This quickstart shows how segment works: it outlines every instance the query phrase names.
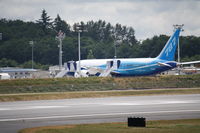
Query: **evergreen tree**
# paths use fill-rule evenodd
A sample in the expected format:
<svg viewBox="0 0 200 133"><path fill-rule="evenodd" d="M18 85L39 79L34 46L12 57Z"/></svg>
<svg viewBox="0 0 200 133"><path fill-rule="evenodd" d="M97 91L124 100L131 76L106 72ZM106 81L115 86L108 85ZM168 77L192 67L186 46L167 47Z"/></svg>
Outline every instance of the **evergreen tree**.
<svg viewBox="0 0 200 133"><path fill-rule="evenodd" d="M49 17L51 16L48 16L46 11L44 8L42 11L41 18L40 19L36 21L40 26L44 32L45 33L47 33L48 29L51 29L52 28L52 24L51 20L53 20Z"/></svg>
<svg viewBox="0 0 200 133"><path fill-rule="evenodd" d="M58 32L61 30L62 31L67 35L71 34L70 33L70 25L68 24L63 20L61 18L58 13L57 16L54 21L53 23L54 27L54 29Z"/></svg>
<svg viewBox="0 0 200 133"><path fill-rule="evenodd" d="M93 51L90 49L88 55L87 54L87 59L94 59Z"/></svg>
<svg viewBox="0 0 200 133"><path fill-rule="evenodd" d="M74 59L74 61L78 60L78 47L77 32L70 31L70 25L68 24L58 15L54 20L53 26L50 18L47 14L43 9L41 17L37 22L25 22L21 20L12 20L0 19L0 31L3 35L3 37L0 41L0 66L17 66L21 65L28 67L28 65L32 65L27 61L31 60L31 47L29 43L30 40L34 40L34 64L41 64L45 65L50 64L54 65L58 64L58 43L55 39L56 33L60 30L66 33L66 37L63 41L63 63ZM120 42L120 44L117 48L117 57L121 58L150 57L156 57L160 52L170 37L165 35L155 36L149 39L144 40L140 45L135 38L135 32L133 28L117 24L114 26L102 20L92 21L75 23L74 27L79 23L83 29L87 31L81 33L81 59L96 58L96 59L103 58L114 58L114 41ZM200 37L194 36L185 36L180 38L180 45L181 59L189 61L194 60L199 60L200 50Z"/></svg>

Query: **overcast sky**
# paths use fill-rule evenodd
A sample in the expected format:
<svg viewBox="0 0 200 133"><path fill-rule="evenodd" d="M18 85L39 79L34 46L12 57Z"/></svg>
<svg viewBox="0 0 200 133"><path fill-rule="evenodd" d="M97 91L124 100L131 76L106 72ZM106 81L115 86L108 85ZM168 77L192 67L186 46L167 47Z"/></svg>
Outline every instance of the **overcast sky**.
<svg viewBox="0 0 200 133"><path fill-rule="evenodd" d="M181 35L193 35L200 36L200 0L0 0L0 18L15 19L19 19L27 21L34 21L40 19L42 9L45 9L50 17L54 19L57 14L68 23L73 24L73 23L82 21L86 22L90 20L97 20L101 19L114 24L119 23L128 26L132 26L135 30L135 34L137 39L143 39L150 38L155 35L165 34L170 35L173 31L172 24L185 24L184 29L185 31Z"/></svg>

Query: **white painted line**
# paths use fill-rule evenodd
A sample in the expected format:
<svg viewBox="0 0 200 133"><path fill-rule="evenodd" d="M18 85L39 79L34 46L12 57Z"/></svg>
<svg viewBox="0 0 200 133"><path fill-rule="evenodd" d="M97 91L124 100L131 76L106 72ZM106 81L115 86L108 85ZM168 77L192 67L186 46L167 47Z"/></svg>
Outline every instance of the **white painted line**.
<svg viewBox="0 0 200 133"><path fill-rule="evenodd" d="M136 105L134 106L143 105L158 105L173 104L180 104L195 103L199 103L199 101L195 101L194 100L190 101L154 101L148 102L150 101L138 102L118 102L106 103L102 105L106 105L121 106L132 106Z"/></svg>
<svg viewBox="0 0 200 133"><path fill-rule="evenodd" d="M0 111L4 111L15 110L23 110L36 109L44 109L57 108L61 108L70 107L68 106L29 106L25 107L16 107L4 108L0 108Z"/></svg>
<svg viewBox="0 0 200 133"><path fill-rule="evenodd" d="M121 113L116 113L100 114L93 114L83 115L79 115L63 116L56 116L42 117L38 117L26 118L22 118L6 119L0 119L0 122L13 121L18 121L33 120L47 119L51 119L66 118L72 118L87 117L102 116L108 116L123 115L130 115L135 114L133 115L140 114L152 114L167 113L176 113L191 112L199 112L200 114L200 110L176 110L174 111L162 111L146 112L137 112Z"/></svg>

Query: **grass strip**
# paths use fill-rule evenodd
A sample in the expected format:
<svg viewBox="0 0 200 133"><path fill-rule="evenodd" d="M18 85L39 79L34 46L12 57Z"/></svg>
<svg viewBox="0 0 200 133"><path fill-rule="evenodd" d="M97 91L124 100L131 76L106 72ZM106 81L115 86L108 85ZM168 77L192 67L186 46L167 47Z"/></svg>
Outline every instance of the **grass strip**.
<svg viewBox="0 0 200 133"><path fill-rule="evenodd" d="M26 93L36 93L57 92L79 91L100 91L117 90L138 89L144 89L165 88L196 88L200 87L200 74L196 75L188 75L166 76L138 77L134 77L118 78L108 77L104 78L100 77L76 78L57 78L51 79L53 78L45 79L25 79L5 80L0 80L0 94L5 94Z"/></svg>
<svg viewBox="0 0 200 133"><path fill-rule="evenodd" d="M200 119L189 119L185 120L165 120L153 121L149 121L147 122L147 126L144 128L127 127L127 123L111 123L93 124L89 124L71 125L55 126L39 127L20 130L19 133L81 133L79 132L84 133L199 133L200 129Z"/></svg>
<svg viewBox="0 0 200 133"><path fill-rule="evenodd" d="M62 99L81 98L86 98L103 97L122 96L132 96L151 95L162 95L189 94L200 94L200 88L183 88L181 89L156 89L138 90L124 90L118 91L120 90L114 91L86 91L68 92L60 92L42 93L30 93L12 94L0 94L0 100L1 102L14 101L20 101L39 100L43 100Z"/></svg>

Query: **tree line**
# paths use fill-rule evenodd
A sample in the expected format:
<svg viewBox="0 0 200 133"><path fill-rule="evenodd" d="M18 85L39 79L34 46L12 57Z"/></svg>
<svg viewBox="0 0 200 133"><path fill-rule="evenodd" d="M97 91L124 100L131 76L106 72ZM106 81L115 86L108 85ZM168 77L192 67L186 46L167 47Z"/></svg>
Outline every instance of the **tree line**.
<svg viewBox="0 0 200 133"><path fill-rule="evenodd" d="M72 25L69 24L58 15L54 20L49 16L45 10L42 9L41 18L33 22L25 22L21 20L14 20L0 19L0 33L2 33L2 40L0 40L0 67L12 66L27 67L31 67L31 60L32 52L31 54L32 47L29 43L30 40L34 42L33 50L34 48L34 66L37 68L47 69L48 65L54 65L58 64L58 42L55 38L60 30L61 31L64 32L66 36L63 41L63 62L74 60L78 60L78 53L77 26L81 27L82 30L81 35L81 59L89 59L94 58L98 59L103 58L113 58L115 51L114 51L116 46L116 53L118 58L128 58L151 57L156 57L159 53L169 38L170 37L165 35L155 36L147 39L141 42L135 38L135 32L134 28L122 25L118 23L116 25L112 25L112 24L103 20L83 22L76 23ZM200 60L200 37L192 36L181 36L180 39L181 56L183 61L194 60Z"/></svg>

